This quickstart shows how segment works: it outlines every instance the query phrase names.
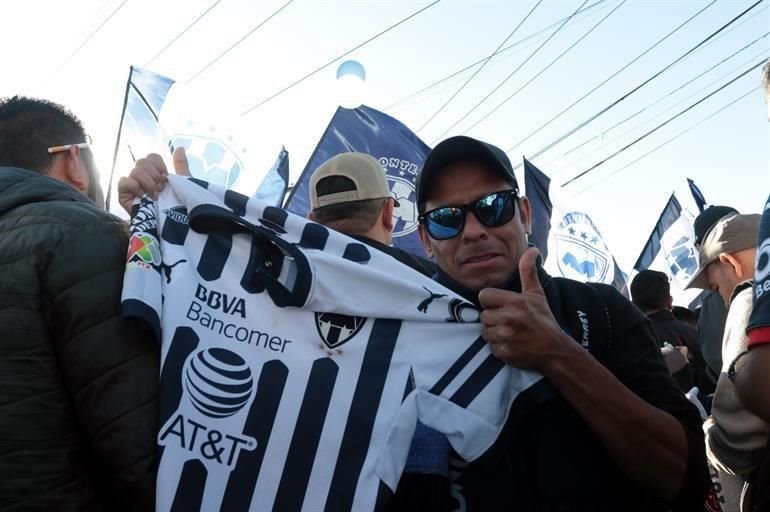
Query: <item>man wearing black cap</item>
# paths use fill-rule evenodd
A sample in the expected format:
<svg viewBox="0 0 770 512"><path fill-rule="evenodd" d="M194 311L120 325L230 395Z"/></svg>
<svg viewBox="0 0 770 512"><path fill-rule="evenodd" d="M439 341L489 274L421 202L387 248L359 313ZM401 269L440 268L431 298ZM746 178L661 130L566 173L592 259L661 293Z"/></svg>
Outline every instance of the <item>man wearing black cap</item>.
<svg viewBox="0 0 770 512"><path fill-rule="evenodd" d="M612 287L549 277L539 266L537 249L528 248L526 236L530 229L530 208L527 198L521 197L510 162L500 148L466 137L453 137L441 143L429 154L417 183L421 238L427 252L439 265L438 280L482 306L483 335L495 356L511 365L540 372L545 376L544 387L519 398L528 406L525 414L510 418L499 440L482 459L466 466L455 481L453 495L466 504L466 510L512 510L633 511L696 510L702 503L708 484L700 417L676 386L663 363L649 321Z"/></svg>

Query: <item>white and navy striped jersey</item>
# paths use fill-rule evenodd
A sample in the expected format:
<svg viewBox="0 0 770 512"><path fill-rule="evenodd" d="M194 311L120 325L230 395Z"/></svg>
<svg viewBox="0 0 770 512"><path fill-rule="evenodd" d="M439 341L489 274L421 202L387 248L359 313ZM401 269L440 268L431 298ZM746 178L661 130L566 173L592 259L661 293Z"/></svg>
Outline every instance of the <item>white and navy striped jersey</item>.
<svg viewBox="0 0 770 512"><path fill-rule="evenodd" d="M377 509L397 486L417 420L445 434L455 450L469 461L479 456L495 441L517 395L540 379L538 374L516 370L493 358L482 338L477 309L457 295L383 253L308 220L198 181L173 176L156 203L145 199L135 207L123 295L124 314L143 318L156 328L162 343L160 457L157 491L158 511L332 511ZM411 368L415 389L405 396Z"/></svg>

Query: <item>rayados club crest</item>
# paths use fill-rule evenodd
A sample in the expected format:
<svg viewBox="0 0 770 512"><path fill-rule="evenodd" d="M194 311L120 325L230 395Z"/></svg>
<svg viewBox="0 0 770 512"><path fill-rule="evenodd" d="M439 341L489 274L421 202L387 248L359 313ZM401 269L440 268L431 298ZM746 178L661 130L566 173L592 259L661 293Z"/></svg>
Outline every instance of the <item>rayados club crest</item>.
<svg viewBox="0 0 770 512"><path fill-rule="evenodd" d="M331 313L315 313L315 322L319 335L326 346L331 349L337 348L351 339L361 330L366 321L366 317L357 317Z"/></svg>
<svg viewBox="0 0 770 512"><path fill-rule="evenodd" d="M185 147L191 173L195 177L228 189L233 187L242 173L244 166L241 158L235 149L229 144L218 138L189 134L174 134L171 142L174 147Z"/></svg>
<svg viewBox="0 0 770 512"><path fill-rule="evenodd" d="M407 235L415 231L418 226L418 218L416 200L416 194L414 182L418 169L417 165L405 159L382 157L378 161L386 171L386 176L390 190L394 198L398 200L400 206L395 208L393 215L394 220L393 237L399 237Z"/></svg>
<svg viewBox="0 0 770 512"><path fill-rule="evenodd" d="M555 237L558 268L562 276L585 282L595 282L611 284L614 278L614 266L612 257L602 238L600 233L588 215L581 212L571 212L564 215L556 231Z"/></svg>

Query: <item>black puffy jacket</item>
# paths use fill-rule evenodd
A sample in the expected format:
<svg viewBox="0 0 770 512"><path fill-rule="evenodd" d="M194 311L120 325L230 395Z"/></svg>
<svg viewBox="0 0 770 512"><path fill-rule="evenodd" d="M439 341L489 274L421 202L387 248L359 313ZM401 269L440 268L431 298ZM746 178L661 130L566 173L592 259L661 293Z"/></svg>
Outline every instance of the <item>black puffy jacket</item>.
<svg viewBox="0 0 770 512"><path fill-rule="evenodd" d="M18 168L0 167L0 511L55 510L60 511L153 510L155 482L159 349L150 334L120 316L120 296L128 239L126 223L102 211L65 183Z"/></svg>

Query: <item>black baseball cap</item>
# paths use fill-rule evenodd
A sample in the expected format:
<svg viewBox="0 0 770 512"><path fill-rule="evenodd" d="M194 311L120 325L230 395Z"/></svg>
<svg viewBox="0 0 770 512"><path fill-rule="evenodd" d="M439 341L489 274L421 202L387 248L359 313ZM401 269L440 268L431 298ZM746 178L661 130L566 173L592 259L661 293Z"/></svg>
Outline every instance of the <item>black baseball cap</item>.
<svg viewBox="0 0 770 512"><path fill-rule="evenodd" d="M462 161L472 161L487 164L489 168L498 171L503 178L518 191L518 184L511 163L504 151L493 145L465 136L456 136L447 139L438 144L428 155L422 168L416 180L416 195L419 213L424 212L426 190L430 182L437 173L455 163Z"/></svg>
<svg viewBox="0 0 770 512"><path fill-rule="evenodd" d="M694 243L697 247L701 244L705 237L718 221L729 214L735 214L739 213L736 209L728 206L714 205L715 206L710 206L697 216L693 224L694 234L695 236Z"/></svg>

